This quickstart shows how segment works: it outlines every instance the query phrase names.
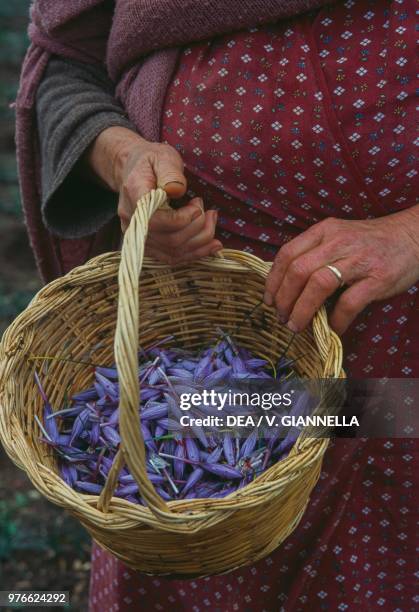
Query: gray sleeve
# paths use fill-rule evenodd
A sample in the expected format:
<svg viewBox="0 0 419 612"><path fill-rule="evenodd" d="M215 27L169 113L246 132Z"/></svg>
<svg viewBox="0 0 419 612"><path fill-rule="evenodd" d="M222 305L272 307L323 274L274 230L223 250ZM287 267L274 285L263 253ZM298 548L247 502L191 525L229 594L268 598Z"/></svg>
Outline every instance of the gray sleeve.
<svg viewBox="0 0 419 612"><path fill-rule="evenodd" d="M41 159L42 201L42 212L45 225L53 233L64 238L77 238L94 233L116 214L117 195L78 170L78 162L86 149L100 132L111 126L121 126L134 130L123 109L114 98L112 83L102 68L54 57L50 61L37 92L36 110Z"/></svg>

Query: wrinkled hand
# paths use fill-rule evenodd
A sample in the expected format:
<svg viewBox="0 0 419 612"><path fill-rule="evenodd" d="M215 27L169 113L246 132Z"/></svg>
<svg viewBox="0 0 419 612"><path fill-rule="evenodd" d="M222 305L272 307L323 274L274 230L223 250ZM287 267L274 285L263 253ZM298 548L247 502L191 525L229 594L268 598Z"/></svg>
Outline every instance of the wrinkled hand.
<svg viewBox="0 0 419 612"><path fill-rule="evenodd" d="M120 127L112 127L103 131L97 138L89 152L88 161L95 174L113 190L119 192L118 212L121 222L122 231L126 230L140 198L149 191L158 187L164 188L170 198L181 198L186 192L187 184L183 169L183 162L177 151L169 145L149 142L130 130ZM171 265L195 260L208 255L212 255L222 248L222 244L214 238L217 216L216 210L204 211L203 203L200 198L194 198L179 209L159 210L151 217L146 245L146 254Z"/></svg>
<svg viewBox="0 0 419 612"><path fill-rule="evenodd" d="M350 221L330 218L316 224L286 244L279 250L266 282L265 303L277 306L279 319L294 332L302 331L310 322L315 313L340 285L338 278L326 265L333 265L341 272L346 288L339 297L330 318L331 327L339 334L343 334L354 319L369 303L394 296L406 290L419 279L419 206L374 220Z"/></svg>

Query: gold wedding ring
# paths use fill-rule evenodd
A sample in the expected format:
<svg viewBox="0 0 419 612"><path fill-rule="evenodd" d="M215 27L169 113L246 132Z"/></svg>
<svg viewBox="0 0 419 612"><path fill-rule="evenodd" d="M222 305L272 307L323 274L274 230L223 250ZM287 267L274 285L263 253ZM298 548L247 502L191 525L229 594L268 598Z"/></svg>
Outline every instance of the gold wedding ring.
<svg viewBox="0 0 419 612"><path fill-rule="evenodd" d="M324 267L327 267L335 276L338 279L339 283L339 287L342 287L344 283L342 274L339 269L332 265L327 265Z"/></svg>

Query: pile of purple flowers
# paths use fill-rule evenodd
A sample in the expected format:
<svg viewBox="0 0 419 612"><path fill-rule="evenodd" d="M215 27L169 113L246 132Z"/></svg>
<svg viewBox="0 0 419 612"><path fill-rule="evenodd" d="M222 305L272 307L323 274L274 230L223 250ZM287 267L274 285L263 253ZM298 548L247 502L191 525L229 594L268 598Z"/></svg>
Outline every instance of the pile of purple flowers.
<svg viewBox="0 0 419 612"><path fill-rule="evenodd" d="M199 426L194 426L187 434L177 419L183 414L179 407L179 394L213 387L235 379L273 379L289 377L292 373L290 361L283 356L275 368L267 361L254 356L246 349L238 346L227 334L221 332L215 345L199 353L167 346L172 338L165 338L140 353L139 364L141 430L146 448L148 477L161 497L165 500L211 497L224 497L244 486L289 452L299 433L292 430L281 440L279 428L273 436L265 437L255 428L245 437L240 438L233 432L214 429L209 433ZM119 399L118 375L115 367L97 367L94 373L94 382L91 387L72 396L64 408L54 411L44 391L39 376L35 375L44 403L43 423L36 417L43 435L42 441L54 448L57 455L62 477L69 486L80 492L98 495L102 490L120 444L118 403ZM121 471L115 495L131 502L143 504L139 487L125 466ZM205 416L211 413L210 407L194 408L195 414Z"/></svg>

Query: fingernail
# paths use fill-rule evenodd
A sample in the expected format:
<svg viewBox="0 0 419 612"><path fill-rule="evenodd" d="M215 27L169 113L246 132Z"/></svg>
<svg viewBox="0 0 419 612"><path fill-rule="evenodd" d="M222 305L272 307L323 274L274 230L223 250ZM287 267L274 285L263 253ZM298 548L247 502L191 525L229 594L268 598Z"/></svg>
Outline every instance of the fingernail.
<svg viewBox="0 0 419 612"><path fill-rule="evenodd" d="M282 310L282 309L277 307L277 317L280 322L284 324L288 321L288 317L286 315Z"/></svg>
<svg viewBox="0 0 419 612"><path fill-rule="evenodd" d="M203 200L200 198L198 198L193 201L193 206L198 210L192 214L192 220L194 220L201 216L204 212L203 207Z"/></svg>
<svg viewBox="0 0 419 612"><path fill-rule="evenodd" d="M298 332L298 327L292 322L294 321L289 320L286 324L288 328L291 332L296 333Z"/></svg>
<svg viewBox="0 0 419 612"><path fill-rule="evenodd" d="M164 188L169 185L171 184L175 184L182 185L184 187L185 187L185 183L181 182L183 181L171 180L164 184Z"/></svg>
<svg viewBox="0 0 419 612"><path fill-rule="evenodd" d="M263 298L264 303L268 306L272 306L273 304L273 296L267 291L265 291Z"/></svg>
<svg viewBox="0 0 419 612"><path fill-rule="evenodd" d="M211 250L211 255L214 255L221 250L222 250L223 246L221 245L219 245L215 247Z"/></svg>

